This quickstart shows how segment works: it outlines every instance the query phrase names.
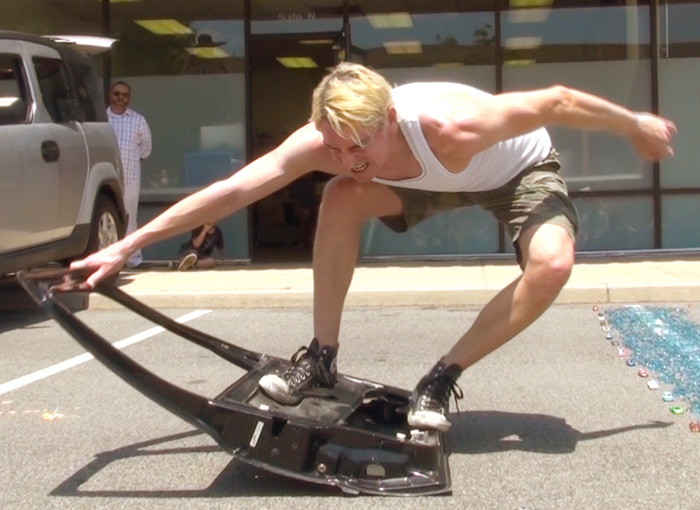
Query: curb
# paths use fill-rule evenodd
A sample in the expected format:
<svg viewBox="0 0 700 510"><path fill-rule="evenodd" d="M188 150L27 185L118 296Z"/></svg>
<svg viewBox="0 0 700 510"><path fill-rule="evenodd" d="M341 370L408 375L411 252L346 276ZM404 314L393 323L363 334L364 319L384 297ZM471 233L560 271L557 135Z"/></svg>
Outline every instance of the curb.
<svg viewBox="0 0 700 510"><path fill-rule="evenodd" d="M171 291L129 293L135 298L154 309L175 308L311 308L313 304L313 295L311 289L299 290L280 289L276 290L200 291L175 292ZM554 304L612 304L663 302L685 302L700 301L700 281L681 284L664 284L637 286L614 284L601 284L565 287ZM501 288L474 288L461 290L445 289L401 289L396 290L378 289L350 289L344 307L395 307L418 306L483 306L499 292ZM121 306L99 294L89 296L89 308L94 310L117 309Z"/></svg>

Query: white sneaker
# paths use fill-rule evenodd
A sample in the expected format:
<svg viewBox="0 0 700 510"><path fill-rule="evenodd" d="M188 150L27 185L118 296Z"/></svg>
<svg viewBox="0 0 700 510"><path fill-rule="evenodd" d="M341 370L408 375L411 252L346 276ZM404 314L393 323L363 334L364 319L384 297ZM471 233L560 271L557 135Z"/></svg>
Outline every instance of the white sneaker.
<svg viewBox="0 0 700 510"><path fill-rule="evenodd" d="M336 356L338 348L321 347L317 339L313 339L309 347L301 347L292 357L292 366L283 374L266 374L258 382L260 388L267 396L284 405L296 405L302 400L305 392L315 387L330 388L334 387L337 381Z"/></svg>
<svg viewBox="0 0 700 510"><path fill-rule="evenodd" d="M195 253L188 253L180 262L178 266L178 271L185 271L190 269L196 265L198 258Z"/></svg>
<svg viewBox="0 0 700 510"><path fill-rule="evenodd" d="M410 426L421 430L434 429L447 432L451 426L448 416L450 395L455 395L455 401L463 398L463 394L456 381L463 370L455 364L446 367L441 360L418 384L411 397L407 421Z"/></svg>

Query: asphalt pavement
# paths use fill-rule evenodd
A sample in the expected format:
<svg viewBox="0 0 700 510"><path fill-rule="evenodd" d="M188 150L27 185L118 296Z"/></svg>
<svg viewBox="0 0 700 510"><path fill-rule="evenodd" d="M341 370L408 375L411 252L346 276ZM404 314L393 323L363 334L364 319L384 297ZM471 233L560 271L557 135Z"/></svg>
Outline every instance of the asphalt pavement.
<svg viewBox="0 0 700 510"><path fill-rule="evenodd" d="M700 447L700 434L689 432L689 415L674 415L660 397L664 388L654 391L615 353L590 305L554 305L530 329L465 372L459 382L464 392L459 414L452 405L452 427L447 437L453 493L443 497L382 498L345 496L340 491L287 479L236 461L203 434L130 387L97 361L86 361L0 396L0 506L4 509L221 509L289 509L416 510L436 506L444 509L531 510L691 509L700 501L696 468ZM351 307L344 316L339 368L340 372L409 389L476 317L479 306L461 307ZM203 349L165 333L145 335L151 324L116 310L78 312L87 325L116 341L129 341L123 352L159 375L192 392L212 397L240 376L241 371ZM187 323L214 336L265 353L287 357L308 337L313 318L309 308L214 309ZM80 356L82 349L53 321L42 319L35 322L14 318L0 337L2 383ZM173 319L192 314L192 310L165 310ZM700 307L687 308L689 317L700 323Z"/></svg>
<svg viewBox="0 0 700 510"><path fill-rule="evenodd" d="M673 303L686 309L694 323L700 324L700 285L700 255L619 257L580 260L555 305L520 336L466 371L460 382L467 396L448 436L453 494L439 499L349 498L318 487L298 484L237 463L189 426L131 389L94 361L5 394L0 404L3 485L2 508L297 508L419 508L436 503L446 508L521 509L584 509L691 508L700 498L695 467L700 450L700 434L689 431L693 415L673 415L657 390L653 392L607 341L591 304L603 310L630 303ZM342 330L341 372L409 388L472 322L481 305L521 273L512 261L472 261L363 263L357 268L347 301ZM213 270L178 272L155 266L121 273L117 285L148 305L177 317L196 308L213 310L192 323L201 330L247 348L287 358L311 332L312 271L309 264L222 266ZM81 349L54 322L8 314L2 328L1 384L81 354ZM128 349L170 380L194 390L225 386L235 374L204 359L188 347L156 339ZM79 315L99 331L130 339L146 326L128 319L104 296L92 294ZM46 412L56 412L56 421L41 419Z"/></svg>

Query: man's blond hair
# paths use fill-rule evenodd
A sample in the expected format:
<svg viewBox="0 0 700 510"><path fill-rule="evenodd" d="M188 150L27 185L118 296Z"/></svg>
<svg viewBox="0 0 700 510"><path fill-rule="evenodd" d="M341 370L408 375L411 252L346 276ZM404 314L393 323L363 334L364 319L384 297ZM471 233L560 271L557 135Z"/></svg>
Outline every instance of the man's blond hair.
<svg viewBox="0 0 700 510"><path fill-rule="evenodd" d="M350 138L360 146L360 141L357 131L360 127L370 131L382 125L386 119L387 109L392 103L391 86L384 77L362 65L348 62L343 62L335 67L320 83L313 92L311 121L319 128L322 121L328 121L335 133Z"/></svg>

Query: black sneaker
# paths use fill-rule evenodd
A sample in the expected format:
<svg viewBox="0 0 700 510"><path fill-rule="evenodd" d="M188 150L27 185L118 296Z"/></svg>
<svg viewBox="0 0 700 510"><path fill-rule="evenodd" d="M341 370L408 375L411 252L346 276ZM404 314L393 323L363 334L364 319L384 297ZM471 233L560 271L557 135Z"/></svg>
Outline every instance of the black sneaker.
<svg viewBox="0 0 700 510"><path fill-rule="evenodd" d="M302 347L291 357L292 365L284 374L267 374L259 380L259 387L267 396L282 404L289 405L295 405L301 401L306 391L316 387L333 388L337 381L337 375L336 362L337 348L325 347L321 348L318 340L314 338L308 347Z"/></svg>
<svg viewBox="0 0 700 510"><path fill-rule="evenodd" d="M462 390L457 386L456 381L461 374L462 370L458 365L454 364L447 367L440 360L427 375L423 377L416 387L411 397L409 412L407 418L408 424L412 427L420 429L436 429L445 432L450 428L451 424L447 416L449 409L449 402L450 394L454 395L456 405L458 400L463 398Z"/></svg>

